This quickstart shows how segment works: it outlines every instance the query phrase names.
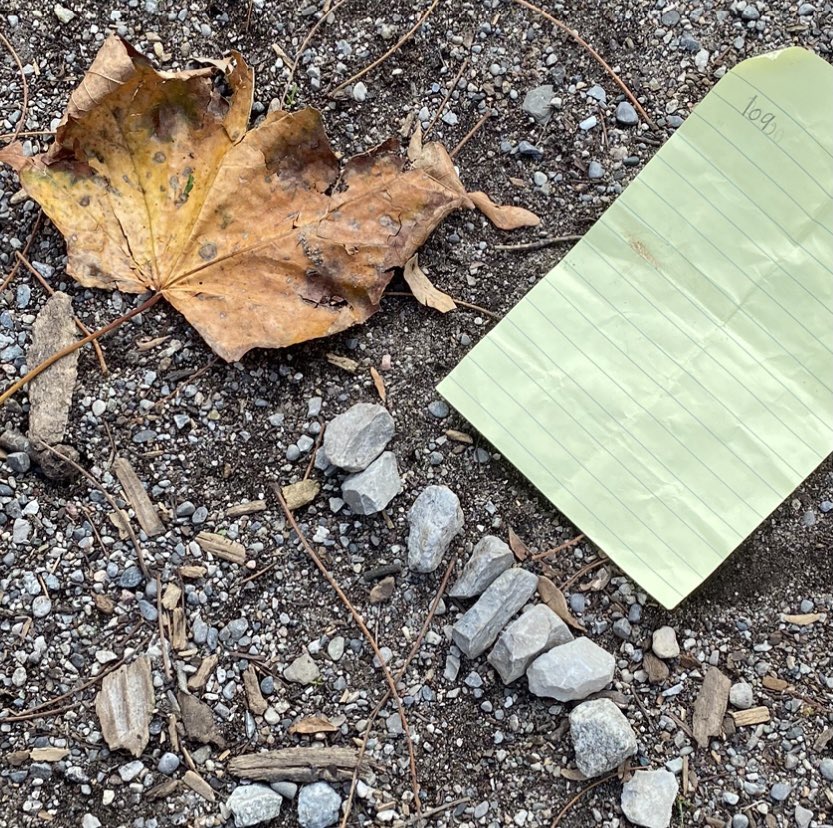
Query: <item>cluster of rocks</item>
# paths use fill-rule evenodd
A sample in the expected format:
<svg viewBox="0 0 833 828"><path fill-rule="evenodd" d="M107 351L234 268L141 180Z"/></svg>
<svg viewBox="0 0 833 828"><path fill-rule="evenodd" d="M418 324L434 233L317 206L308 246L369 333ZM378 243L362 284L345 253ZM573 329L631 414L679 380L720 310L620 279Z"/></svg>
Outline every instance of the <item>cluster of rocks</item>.
<svg viewBox="0 0 833 828"><path fill-rule="evenodd" d="M245 784L237 786L222 807L224 818L233 817L236 828L244 828L273 820L279 816L284 799L292 799L297 795L297 819L301 828L326 828L337 823L340 817L342 799L339 793L328 783L320 781L305 785L299 791L295 782L279 781L269 785L259 784Z"/></svg>

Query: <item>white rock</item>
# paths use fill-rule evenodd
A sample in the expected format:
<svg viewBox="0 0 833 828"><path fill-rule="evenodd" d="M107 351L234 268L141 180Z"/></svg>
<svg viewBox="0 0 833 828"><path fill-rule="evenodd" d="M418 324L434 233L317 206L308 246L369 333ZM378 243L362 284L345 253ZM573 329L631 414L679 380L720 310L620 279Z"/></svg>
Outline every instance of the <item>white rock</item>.
<svg viewBox="0 0 833 828"><path fill-rule="evenodd" d="M669 626L663 626L653 632L652 641L652 649L655 655L662 659L669 659L678 657L680 654L680 649L674 629Z"/></svg>
<svg viewBox="0 0 833 828"><path fill-rule="evenodd" d="M338 820L341 807L341 797L331 786L324 782L317 782L301 788L298 798L298 820L302 828L323 828L335 824Z"/></svg>
<svg viewBox="0 0 833 828"><path fill-rule="evenodd" d="M274 819L279 815L283 799L281 795L267 786L258 784L237 785L225 804L234 816L234 820L236 828L245 828Z"/></svg>
<svg viewBox="0 0 833 828"><path fill-rule="evenodd" d="M425 573L434 571L440 564L445 553L453 538L463 530L463 514L458 497L446 486L429 485L425 488L415 500L408 514L410 529L408 539L408 563L410 568L416 571Z"/></svg>
<svg viewBox="0 0 833 828"><path fill-rule="evenodd" d="M511 567L514 562L514 556L509 546L502 540L495 536L489 535L482 538L475 546L472 554L461 575L449 592L450 596L456 598L472 598L480 594L503 572Z"/></svg>
<svg viewBox="0 0 833 828"><path fill-rule="evenodd" d="M737 709L748 709L752 707L754 703L754 697L753 688L746 682L736 682L730 687L729 696L730 703Z"/></svg>
<svg viewBox="0 0 833 828"><path fill-rule="evenodd" d="M637 770L628 782L624 782L621 798L622 811L631 823L644 828L668 828L671 820L673 807L679 787L676 777L666 770Z"/></svg>
<svg viewBox="0 0 833 828"><path fill-rule="evenodd" d="M550 608L543 604L537 604L506 627L488 656L488 660L496 670L505 684L509 684L522 676L530 664L537 656L555 646L569 642L573 637L566 624Z"/></svg>
<svg viewBox="0 0 833 828"><path fill-rule="evenodd" d="M12 536L12 542L16 545L22 545L28 542L31 531L31 524L23 518L16 518L13 523Z"/></svg>
<svg viewBox="0 0 833 828"><path fill-rule="evenodd" d="M355 514L368 515L375 514L387 507L390 502L401 490L401 482L395 455L387 450L362 471L347 477L342 485L342 497Z"/></svg>
<svg viewBox="0 0 833 828"><path fill-rule="evenodd" d="M527 670L530 691L536 695L556 699L561 702L583 699L595 692L602 690L612 681L615 667L615 657L586 637L580 637L552 649L536 658Z"/></svg>
<svg viewBox="0 0 833 828"><path fill-rule="evenodd" d="M317 680L320 676L320 672L315 662L309 654L305 652L293 661L284 671L284 678L289 681L303 685L307 685Z"/></svg>
<svg viewBox="0 0 833 828"><path fill-rule="evenodd" d="M388 411L379 404L359 403L334 418L328 425L324 435L323 444L324 453L331 464L350 472L357 472L366 468L385 448L394 435L394 421Z"/></svg>
<svg viewBox="0 0 833 828"><path fill-rule="evenodd" d="M352 96L356 102L365 102L367 95L367 87L363 82L359 81L353 87L352 92Z"/></svg>
<svg viewBox="0 0 833 828"><path fill-rule="evenodd" d="M487 649L495 640L503 626L509 621L534 594L537 588L538 579L536 575L524 569L516 568L503 572L486 590L477 601L455 624L452 629L452 637L455 644L468 658L475 658Z"/></svg>
<svg viewBox="0 0 833 828"><path fill-rule="evenodd" d="M582 773L589 778L597 777L616 768L637 750L636 737L628 721L618 708L610 699L603 698L582 703L572 710L569 717L571 737L574 745L577 766Z"/></svg>
<svg viewBox="0 0 833 828"><path fill-rule="evenodd" d="M58 4L54 4L53 10L55 15L62 24L68 24L77 16L74 12L67 8Z"/></svg>

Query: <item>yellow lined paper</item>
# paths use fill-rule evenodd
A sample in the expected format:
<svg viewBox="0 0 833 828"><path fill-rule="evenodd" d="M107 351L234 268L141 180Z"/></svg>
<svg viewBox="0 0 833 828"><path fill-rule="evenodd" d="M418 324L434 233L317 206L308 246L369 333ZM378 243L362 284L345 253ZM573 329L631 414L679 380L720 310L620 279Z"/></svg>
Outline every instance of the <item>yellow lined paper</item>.
<svg viewBox="0 0 833 828"><path fill-rule="evenodd" d="M696 588L833 449L833 67L806 50L792 48L745 61L722 78L620 197L563 260L485 337L439 386L440 392L571 520L639 584L670 609Z"/></svg>

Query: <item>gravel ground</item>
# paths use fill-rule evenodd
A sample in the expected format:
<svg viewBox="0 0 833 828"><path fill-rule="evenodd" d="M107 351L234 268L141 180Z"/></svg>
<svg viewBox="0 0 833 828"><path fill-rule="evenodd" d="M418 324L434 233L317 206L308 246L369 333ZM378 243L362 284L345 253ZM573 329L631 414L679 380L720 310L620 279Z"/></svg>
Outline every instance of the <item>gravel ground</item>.
<svg viewBox="0 0 833 828"><path fill-rule="evenodd" d="M82 465L117 499L123 495L110 465L116 453L129 459L162 514L166 531L145 544L162 582L176 582L178 566L203 564L205 577L182 582L188 642L174 664L187 677L213 652L220 659L200 696L213 710L228 750L189 744L194 765L218 795L214 805L182 785L165 798L151 798L153 786L186 770L168 757L167 722L177 687L163 672L157 633L156 584L141 577L130 541L119 536L106 498L83 477L62 484L0 463L0 708L15 714L79 687L122 657L150 652L157 700L149 744L136 767L126 753L107 751L94 710L95 687L78 692L60 715L0 725L0 826L153 826L225 824L219 805L237 784L226 772L226 758L255 749L314 743L353 746L385 686L366 644L289 530L267 484L303 478L313 441L327 421L354 403L378 400L368 368L377 366L386 382L403 488L384 516L354 517L338 504L340 474L314 468L323 491L298 517L396 664L402 662L437 590L442 571L420 576L404 567L408 507L427 483L444 483L460 496L466 528L453 547L463 552L489 531L505 537L510 524L532 549L547 549L578 533L476 435L471 446L445 438L445 429L471 430L436 405L435 384L489 328L490 318L465 309L442 317L394 296L368 324L332 338L279 352L254 352L237 365L215 363L207 346L173 310L161 304L119 329L104 345L111 374L103 376L91 350L81 356L67 440L80 451ZM585 231L721 75L743 58L792 43L809 47L829 60L833 51L833 7L830 3L569 2L549 7L599 49L638 95L660 130L616 125L618 90L586 53L526 10L505 2L442 2L416 37L337 103L324 92L391 47L426 6L392 11L386 3L353 1L340 8L309 44L288 101L322 108L332 142L345 155L365 150L398 131L407 116L431 117L464 59L469 63L434 134L452 148L490 106L496 113L457 158L465 185L539 212L543 228L506 239L475 214L456 214L435 233L420 258L437 285L463 300L505 313L558 258L558 248L520 254L496 251L495 244ZM833 744L819 738L833 723L833 594L833 470L829 458L700 590L672 614L661 609L612 568L608 582L576 581L567 597L591 638L618 656L613 693L639 737L636 765L671 768L683 782L672 825L819 826L833 822ZM465 800L431 818L437 825L545 826L586 783L567 778L573 762L564 706L533 697L522 681L505 688L483 656L447 673L450 625L467 603L446 601L403 682L426 809ZM31 93L26 130L51 129L106 34L117 31L169 69L237 47L257 69L255 115L283 92L287 69L280 55L293 53L321 11L318 4L253 3L247 27L247 4L134 0L117 6L4 1L0 25L23 59ZM354 809L353 822L405 824L413 809L405 746L393 704L387 705L369 744L378 769ZM694 700L708 664L751 686L754 703L769 708L770 722L729 731L701 750L688 735ZM71 295L75 312L92 328L129 309L135 298L83 290L66 278L64 243L47 221L34 238L29 257L51 285ZM33 320L47 298L38 283L21 274L0 297L0 361L7 381L23 373ZM0 170L0 263L5 273L32 229L37 207L19 195L16 177ZM560 822L568 828L627 825L619 805L620 782L612 780L586 794ZM650 685L640 662L654 628L671 624L683 649L663 683ZM207 556L193 540L200 531L218 532L244 545L249 562L243 566ZM561 102L547 126L536 125L520 108L527 90L551 82ZM15 129L22 90L14 63L2 54L2 131ZM371 605L365 573L386 563L403 565L390 601ZM581 543L553 560L549 574L559 583L599 557L596 549ZM248 713L241 675L254 663L270 710L263 716ZM298 717L327 714L339 729L315 739L287 732ZM306 686L282 679L284 669L306 650L321 674ZM0 428L26 429L26 396L0 409ZM69 749L60 761L9 761L9 755L41 747ZM827 613L819 622L801 627L781 621L781 613ZM235 518L228 508L261 498L266 509ZM354 375L328 362L328 352L358 361ZM296 803L286 801L277 825L297 825ZM537 159L516 151L522 140L540 149ZM601 105L586 94L596 83L607 93ZM789 685L774 691L772 676Z"/></svg>

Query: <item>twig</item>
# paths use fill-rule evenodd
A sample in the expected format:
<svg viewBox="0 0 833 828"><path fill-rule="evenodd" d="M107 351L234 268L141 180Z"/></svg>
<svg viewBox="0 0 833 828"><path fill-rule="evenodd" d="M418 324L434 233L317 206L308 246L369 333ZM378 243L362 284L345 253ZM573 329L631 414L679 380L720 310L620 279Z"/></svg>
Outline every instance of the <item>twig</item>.
<svg viewBox="0 0 833 828"><path fill-rule="evenodd" d="M169 681L172 680L173 675L168 650L168 644L164 630L164 620L161 599L162 592L161 587L161 582L158 572L155 577L156 589L156 598L157 610L158 630L165 674Z"/></svg>
<svg viewBox="0 0 833 828"><path fill-rule="evenodd" d="M278 564L280 560L275 560L265 566L251 575L239 582L238 587L241 587L252 581L273 570Z"/></svg>
<svg viewBox="0 0 833 828"><path fill-rule="evenodd" d="M441 116L453 93L453 92L469 63L468 55L463 61L458 72L457 72L440 105L423 133L423 140L427 138Z"/></svg>
<svg viewBox="0 0 833 828"><path fill-rule="evenodd" d="M469 797L463 797L443 804L424 812L420 816L415 815L406 825L411 825L437 815L457 806L471 801Z"/></svg>
<svg viewBox="0 0 833 828"><path fill-rule="evenodd" d="M124 662L124 658L122 658L100 673L95 677L79 687L69 691L54 698L29 709L24 713L4 718L0 718L0 722L9 722L22 721L34 717L38 714L45 715L51 715L56 711L44 712L49 708L59 704L63 701L70 698L75 699L76 696L85 690L101 681L105 676L119 668Z"/></svg>
<svg viewBox="0 0 833 828"><path fill-rule="evenodd" d="M481 306L463 301L452 296L453 301L458 305L479 312L496 320L500 320L501 316ZM415 298L412 293L401 291L389 291L384 294L384 296L412 298Z"/></svg>
<svg viewBox="0 0 833 828"><path fill-rule="evenodd" d="M23 249L24 256L27 255L35 235L40 225L43 215L42 210L38 210L37 216L31 230ZM20 266L20 262L16 260L10 272L0 285L0 294L9 285L14 278Z"/></svg>
<svg viewBox="0 0 833 828"><path fill-rule="evenodd" d="M433 0L431 4L420 17L412 28L404 35L399 40L394 46L359 72L349 78L327 92L327 96L331 98L335 96L337 92L354 83L371 71L386 60L392 55L415 34L425 21L438 5L439 0Z"/></svg>
<svg viewBox="0 0 833 828"><path fill-rule="evenodd" d="M564 32L583 48L596 60L630 100L639 113L652 129L656 130L657 126L647 113L627 86L619 76L599 54L595 49L591 46L574 30L570 29L567 25L539 7L526 0L513 0L511 1L526 8L542 16Z"/></svg>
<svg viewBox="0 0 833 828"><path fill-rule="evenodd" d="M25 131L21 130L20 132L0 133L0 140L24 136L49 135L47 136L56 135L55 131L49 130L43 130Z"/></svg>
<svg viewBox="0 0 833 828"><path fill-rule="evenodd" d="M562 243L577 241L581 240L582 235L565 235L552 237L530 242L515 244L495 244L492 249L499 251L519 251L536 250Z"/></svg>
<svg viewBox="0 0 833 828"><path fill-rule="evenodd" d="M576 537L569 540L555 547L531 556L531 560L540 560L554 554L569 548L579 543L584 539L584 535L581 534Z"/></svg>
<svg viewBox="0 0 833 828"><path fill-rule="evenodd" d="M248 0L244 32L248 32L249 31L252 13L253 7L253 0Z"/></svg>
<svg viewBox="0 0 833 828"><path fill-rule="evenodd" d="M550 828L558 828L563 818L566 814L583 796L596 787L617 777L617 773L613 772L593 782L584 788L569 801L556 816Z"/></svg>
<svg viewBox="0 0 833 828"><path fill-rule="evenodd" d="M3 43L13 58L19 70L22 86L23 102L22 100L21 114L17 126L12 134L12 139L16 140L23 128L28 112L28 96L29 98L28 86L22 62L18 54L9 40L1 31L0 33L0 39Z"/></svg>
<svg viewBox="0 0 833 828"><path fill-rule="evenodd" d="M115 513L119 513L119 508L112 496L96 478L79 464L40 439L38 447L46 450L68 464L79 473L101 492ZM138 564L146 579L150 581L151 575L146 563L144 552L128 519L124 524L133 545L136 550Z"/></svg>
<svg viewBox="0 0 833 828"><path fill-rule="evenodd" d="M38 281L51 297L57 292L48 283L26 257L17 250L15 254L17 261L23 264L26 268ZM106 375L110 373L107 365L99 342L95 339L92 343L96 353L102 373ZM73 319L78 329L85 335L90 335L90 329L81 322L77 316L73 315Z"/></svg>
<svg viewBox="0 0 833 828"><path fill-rule="evenodd" d="M576 573L565 581L560 587L562 591L566 590L574 583L589 572L605 563L605 559L601 558L583 567Z"/></svg>
<svg viewBox="0 0 833 828"><path fill-rule="evenodd" d="M456 157L457 155L468 142L480 129L493 114L492 110L488 110L454 148L449 154L452 159Z"/></svg>
<svg viewBox="0 0 833 828"><path fill-rule="evenodd" d="M196 379L203 375L213 367L219 359L215 354L206 364L183 379L175 388L171 393L159 399L152 405L150 410L174 398L184 386L191 383ZM140 422L145 418L141 417L136 417L131 423Z"/></svg>
<svg viewBox="0 0 833 828"><path fill-rule="evenodd" d="M656 732L657 726L651 717L638 692L634 684L632 684L631 689L633 697L644 716L651 729Z"/></svg>
<svg viewBox="0 0 833 828"><path fill-rule="evenodd" d="M145 311L157 303L162 297L162 293L156 293L140 305L105 326L78 340L53 354L43 362L29 371L26 375L15 382L0 395L0 406L37 376L53 364L74 351L114 330L131 318Z"/></svg>
<svg viewBox="0 0 833 828"><path fill-rule="evenodd" d="M302 56L312 38L319 28L329 16L337 11L337 10L349 0L339 0L333 7L328 10L323 12L321 16L310 29L298 48L295 55L280 101L280 108L283 109L286 98L288 94L296 71Z"/></svg>
<svg viewBox="0 0 833 828"><path fill-rule="evenodd" d="M326 426L323 426L316 437L304 475L302 479L305 481L309 479L315 460L317 451L321 444Z"/></svg>
<svg viewBox="0 0 833 828"><path fill-rule="evenodd" d="M411 662L416 655L427 632L446 587L456 561L456 556L453 556L449 563L432 602L425 620L402 666L395 677L395 682L398 684L404 676ZM384 706L390 698L390 691L388 691L374 709L369 717L359 752L358 761L354 769L349 793L340 828L346 828L355 794L355 789L357 784L359 769L366 750L373 724ZM422 815L427 818L433 812L428 812Z"/></svg>
<svg viewBox="0 0 833 828"><path fill-rule="evenodd" d="M324 564L301 530L286 502L277 483L273 482L271 487L289 523L304 549L346 608L370 645L382 670L390 692L396 702L409 755L411 778L414 796L414 802L417 812L421 811L419 788L413 744L409 730L409 726L402 701L389 667L381 651L375 638L366 625L361 615Z"/></svg>

